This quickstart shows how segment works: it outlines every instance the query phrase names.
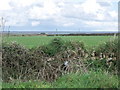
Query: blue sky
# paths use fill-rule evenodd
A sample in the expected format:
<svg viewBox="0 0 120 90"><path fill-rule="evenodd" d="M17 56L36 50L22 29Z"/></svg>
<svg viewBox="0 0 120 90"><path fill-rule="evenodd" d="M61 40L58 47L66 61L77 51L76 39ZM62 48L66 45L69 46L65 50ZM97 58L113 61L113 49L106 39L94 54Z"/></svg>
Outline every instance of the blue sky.
<svg viewBox="0 0 120 90"><path fill-rule="evenodd" d="M117 31L118 29L118 1L120 0L1 0L0 7L0 18L3 17L6 21L6 29L4 30L7 30L7 26L10 26L10 30L34 30L55 30L57 29L62 31L63 30L79 30L88 31L92 30L97 31Z"/></svg>

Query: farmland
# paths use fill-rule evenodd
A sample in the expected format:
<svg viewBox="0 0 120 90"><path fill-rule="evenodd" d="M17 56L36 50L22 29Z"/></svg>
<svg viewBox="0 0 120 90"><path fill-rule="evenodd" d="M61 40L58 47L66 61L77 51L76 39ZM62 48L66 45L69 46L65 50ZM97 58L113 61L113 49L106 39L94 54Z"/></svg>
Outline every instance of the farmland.
<svg viewBox="0 0 120 90"><path fill-rule="evenodd" d="M2 87L5 88L116 88L118 87L117 70L117 49L118 51L117 45L118 45L117 41L117 37L113 39L113 36L12 36L8 37L4 37L3 40L5 42L10 42L15 41L18 43L3 43L3 48L2 46L3 54L3 68L3 82ZM65 65L66 62L68 62L68 65ZM95 49L90 49L93 48L96 47ZM108 60L111 59L113 60Z"/></svg>
<svg viewBox="0 0 120 90"><path fill-rule="evenodd" d="M12 36L8 37L5 37L2 39L6 42L10 42L15 41L28 48L30 48L40 46L49 44L51 40L57 37L59 37L66 41L81 41L85 43L86 47L92 47L97 46L102 43L110 39L112 36Z"/></svg>

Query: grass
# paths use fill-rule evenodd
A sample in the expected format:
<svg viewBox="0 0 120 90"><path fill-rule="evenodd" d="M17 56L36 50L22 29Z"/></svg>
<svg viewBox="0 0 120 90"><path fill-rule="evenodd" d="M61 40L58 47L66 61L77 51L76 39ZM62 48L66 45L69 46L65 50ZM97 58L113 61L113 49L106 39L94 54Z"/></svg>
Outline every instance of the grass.
<svg viewBox="0 0 120 90"><path fill-rule="evenodd" d="M30 81L26 82L22 82L8 83L4 83L2 84L2 88L51 88L51 84L46 82L40 81L42 82L38 81Z"/></svg>
<svg viewBox="0 0 120 90"><path fill-rule="evenodd" d="M23 45L28 48L37 47L37 46L48 45L46 44L50 43L50 41L56 37L60 37L64 40L67 41L71 40L72 41L83 41L85 43L86 47L90 48L91 47L97 46L102 43L108 40L110 40L108 39L112 36L11 36L7 38L7 36L6 38L5 36L3 40L7 42L10 42L15 41L21 44L22 45Z"/></svg>
<svg viewBox="0 0 120 90"><path fill-rule="evenodd" d="M59 87L57 88L62 88L60 87L65 88L117 88L118 86L118 82L117 77L110 75L109 74L104 72L104 74L102 71L98 71L94 72L95 71L91 71L87 73L79 74L80 73L76 74L66 75L57 80L57 82L55 82L54 86Z"/></svg>
<svg viewBox="0 0 120 90"><path fill-rule="evenodd" d="M117 76L109 74L109 73L104 72L100 70L96 71L97 72L93 71L88 71L90 72L79 74L81 73L71 74L65 75L61 77L57 80L56 81L51 83L36 81L21 82L17 83L3 83L2 86L4 88L118 88L118 81Z"/></svg>

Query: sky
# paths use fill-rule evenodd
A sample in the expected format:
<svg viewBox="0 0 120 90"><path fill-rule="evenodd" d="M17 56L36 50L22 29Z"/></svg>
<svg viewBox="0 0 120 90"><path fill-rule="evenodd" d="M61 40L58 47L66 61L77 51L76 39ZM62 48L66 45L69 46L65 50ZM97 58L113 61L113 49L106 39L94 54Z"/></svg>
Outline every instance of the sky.
<svg viewBox="0 0 120 90"><path fill-rule="evenodd" d="M120 0L0 0L0 21L2 17L6 20L5 26L6 26L5 30L8 30L8 26L10 26L10 30L12 31L16 30L24 30L22 31L29 30L33 30L31 31L37 30L41 31L48 30L56 30L56 29L61 31L68 30L74 31L75 30L92 31L90 30L97 31L117 31L118 29L118 1ZM1 21L0 23L1 25Z"/></svg>

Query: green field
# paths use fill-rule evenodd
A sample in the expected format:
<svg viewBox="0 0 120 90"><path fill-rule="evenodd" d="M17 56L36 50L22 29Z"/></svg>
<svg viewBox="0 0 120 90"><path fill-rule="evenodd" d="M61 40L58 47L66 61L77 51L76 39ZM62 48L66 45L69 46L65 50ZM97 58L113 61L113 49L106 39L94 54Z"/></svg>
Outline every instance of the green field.
<svg viewBox="0 0 120 90"><path fill-rule="evenodd" d="M10 42L15 41L21 44L22 45L23 45L28 48L36 47L39 46L48 44L51 40L57 37L61 37L63 40L67 41L71 40L72 41L83 41L87 47L93 47L99 45L99 44L104 42L110 39L112 36L11 36L9 37L4 37L4 39L3 40L7 42Z"/></svg>

